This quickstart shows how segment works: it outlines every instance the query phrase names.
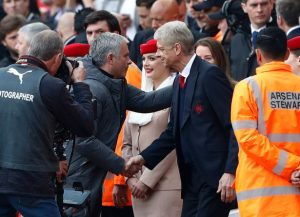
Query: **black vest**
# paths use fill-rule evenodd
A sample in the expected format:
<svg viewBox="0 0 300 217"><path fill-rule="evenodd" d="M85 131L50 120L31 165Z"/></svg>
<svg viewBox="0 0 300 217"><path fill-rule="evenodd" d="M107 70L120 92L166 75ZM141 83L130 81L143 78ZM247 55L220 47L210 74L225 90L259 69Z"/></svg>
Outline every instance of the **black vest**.
<svg viewBox="0 0 300 217"><path fill-rule="evenodd" d="M54 172L57 170L58 164L57 158L53 151L53 142L55 126L55 119L43 103L40 94L40 80L48 73L40 68L34 66L14 64L8 67L0 69L0 127L1 131L0 136L0 167L4 168L24 170L25 171Z"/></svg>

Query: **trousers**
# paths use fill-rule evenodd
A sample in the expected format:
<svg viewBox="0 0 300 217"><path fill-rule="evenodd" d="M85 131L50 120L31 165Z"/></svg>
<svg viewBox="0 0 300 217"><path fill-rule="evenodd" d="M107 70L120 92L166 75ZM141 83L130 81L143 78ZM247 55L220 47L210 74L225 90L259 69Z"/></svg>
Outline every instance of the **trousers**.
<svg viewBox="0 0 300 217"><path fill-rule="evenodd" d="M60 217L60 215L57 204L54 197L46 197L48 198L39 197L25 196L6 194L0 194L0 216L11 217L15 217L18 210L24 217Z"/></svg>

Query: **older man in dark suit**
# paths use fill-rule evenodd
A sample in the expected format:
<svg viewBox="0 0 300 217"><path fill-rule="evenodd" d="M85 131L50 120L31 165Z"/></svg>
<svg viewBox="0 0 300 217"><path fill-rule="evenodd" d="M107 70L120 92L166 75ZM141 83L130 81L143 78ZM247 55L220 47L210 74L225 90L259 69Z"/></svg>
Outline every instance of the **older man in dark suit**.
<svg viewBox="0 0 300 217"><path fill-rule="evenodd" d="M285 31L288 40L289 40L299 35L300 35L300 30L299 19L298 21L300 14L300 1L288 0L277 0L276 3L276 7L277 19L278 27Z"/></svg>
<svg viewBox="0 0 300 217"><path fill-rule="evenodd" d="M230 120L230 112L232 93L232 89L229 82L224 73L219 68L200 59L193 54L193 37L191 33L183 22L174 21L163 25L157 31L153 37L158 40L157 47L159 48L157 53L165 64L174 70L180 72L174 83L170 122L166 131L151 145L139 155L129 160L129 164L142 166L143 164L150 169L155 167L170 151L176 148L180 173L182 181L183 204L182 217L223 217L228 216L231 204L235 197L235 195L232 185L237 164L237 158L238 146L234 137Z"/></svg>

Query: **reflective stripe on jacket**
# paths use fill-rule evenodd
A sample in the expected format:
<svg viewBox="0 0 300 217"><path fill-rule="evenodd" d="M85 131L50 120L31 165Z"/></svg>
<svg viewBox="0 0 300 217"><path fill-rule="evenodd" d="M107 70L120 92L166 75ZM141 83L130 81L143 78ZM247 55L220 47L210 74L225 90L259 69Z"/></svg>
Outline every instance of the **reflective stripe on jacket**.
<svg viewBox="0 0 300 217"><path fill-rule="evenodd" d="M239 156L239 164L237 169L236 180L235 184L241 217L296 217L300 217L300 190L290 183L290 178L291 174L294 170L299 169L300 157L300 78L291 73L291 67L282 62L270 62L256 69L257 75L245 79L236 85L233 97L231 118L234 131L240 147Z"/></svg>

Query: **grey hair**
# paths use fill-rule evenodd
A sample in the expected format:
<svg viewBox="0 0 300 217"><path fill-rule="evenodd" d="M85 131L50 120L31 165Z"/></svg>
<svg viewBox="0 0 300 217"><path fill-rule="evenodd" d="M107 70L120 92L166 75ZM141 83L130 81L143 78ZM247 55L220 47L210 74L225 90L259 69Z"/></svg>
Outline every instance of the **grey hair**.
<svg viewBox="0 0 300 217"><path fill-rule="evenodd" d="M108 53L109 55L111 52L114 56L119 57L121 44L125 42L127 43L128 41L125 37L115 33L106 32L101 34L94 40L93 41L90 50L90 56L91 56L94 63L99 67L103 66L106 62Z"/></svg>
<svg viewBox="0 0 300 217"><path fill-rule="evenodd" d="M276 8L277 16L281 16L289 27L293 27L299 25L300 7L300 2L296 0L277 0L276 3Z"/></svg>
<svg viewBox="0 0 300 217"><path fill-rule="evenodd" d="M55 55L63 52L63 42L61 38L58 34L57 32L50 30L45 30L41 32L36 34L31 41L29 48L28 55L30 55L38 58L44 61L46 61L50 59Z"/></svg>
<svg viewBox="0 0 300 217"><path fill-rule="evenodd" d="M180 21L172 21L165 24L158 28L154 35L155 39L159 40L166 45L168 45L172 46L176 43L178 43L182 46L183 53L187 55L193 53L193 49L194 39L192 34L185 23Z"/></svg>
<svg viewBox="0 0 300 217"><path fill-rule="evenodd" d="M25 42L29 45L33 37L38 33L45 30L49 30L50 28L46 25L40 22L35 22L37 23L31 23L24 26L19 29L18 33L23 35L22 36L25 38Z"/></svg>

